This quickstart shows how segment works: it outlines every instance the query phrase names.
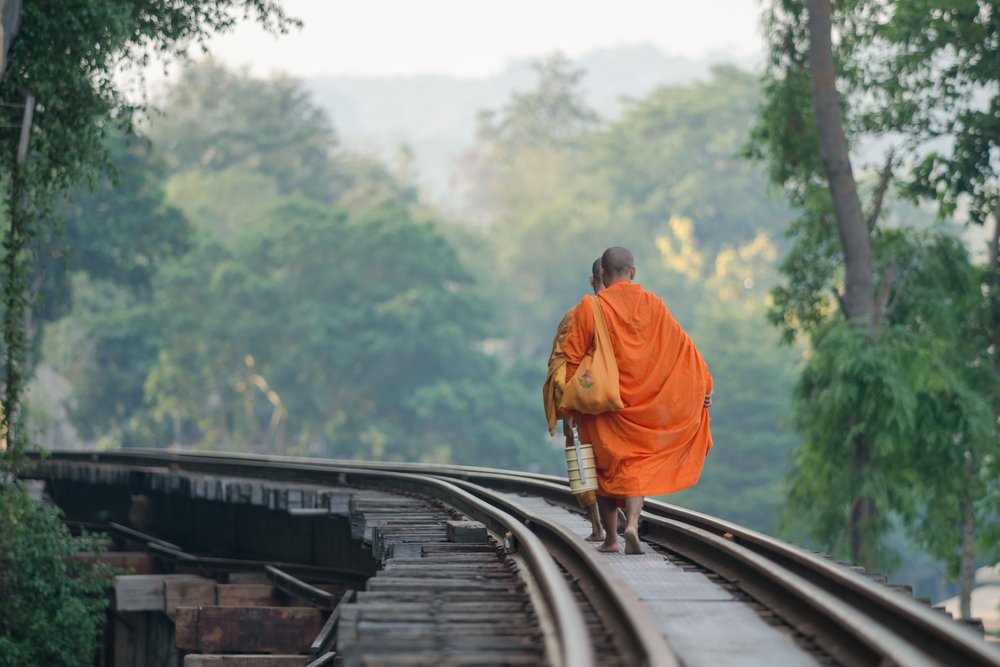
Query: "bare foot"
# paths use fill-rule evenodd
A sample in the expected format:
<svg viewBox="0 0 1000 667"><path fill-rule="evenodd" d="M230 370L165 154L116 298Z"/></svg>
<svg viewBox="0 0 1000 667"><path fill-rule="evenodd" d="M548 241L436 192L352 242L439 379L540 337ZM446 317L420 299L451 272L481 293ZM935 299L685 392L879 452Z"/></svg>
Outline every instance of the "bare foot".
<svg viewBox="0 0 1000 667"><path fill-rule="evenodd" d="M619 553L620 550L617 541L613 544L609 544L605 543L597 547L597 551L604 553Z"/></svg>
<svg viewBox="0 0 1000 667"><path fill-rule="evenodd" d="M605 540L605 536L603 532L593 532L585 538L586 541L593 542L602 542Z"/></svg>
<svg viewBox="0 0 1000 667"><path fill-rule="evenodd" d="M641 546L637 530L632 530L626 529L624 533L625 547L625 553L634 555L643 554L644 552Z"/></svg>

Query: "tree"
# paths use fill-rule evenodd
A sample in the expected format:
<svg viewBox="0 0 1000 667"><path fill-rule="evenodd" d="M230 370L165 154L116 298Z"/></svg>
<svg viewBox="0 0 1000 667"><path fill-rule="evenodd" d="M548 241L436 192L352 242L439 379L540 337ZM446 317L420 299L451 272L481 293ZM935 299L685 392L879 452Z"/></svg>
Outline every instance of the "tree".
<svg viewBox="0 0 1000 667"><path fill-rule="evenodd" d="M605 125L592 139L588 168L600 173L631 219L627 222L648 235L656 235L672 214L696 220L697 241L704 252L715 253L724 245L744 244L761 232L778 239L792 217L786 203L766 195L767 179L764 171L739 156L760 99L759 82L754 75L731 66L718 65L711 69L711 79L690 84L661 86L642 99L626 100L621 117Z"/></svg>
<svg viewBox="0 0 1000 667"><path fill-rule="evenodd" d="M481 143L490 148L492 160L501 165L515 161L520 154L533 151L541 146L557 147L572 143L585 130L597 121L597 115L584 104L579 89L584 73L578 69L563 55L557 53L531 64L538 78L535 89L525 92L514 92L506 105L500 111L484 110L479 113L477 135Z"/></svg>
<svg viewBox="0 0 1000 667"><path fill-rule="evenodd" d="M989 316L980 323L986 333L981 345L988 353L995 375L1000 373L1000 239L1000 70L995 66L1000 54L1000 6L993 0L955 3L930 0L906 3L884 0L859 3L859 10L880 20L853 22L848 33L860 51L880 55L873 58L856 58L850 61L856 89L865 89L859 125L866 131L897 143L897 151L912 167L903 179L903 192L914 200L934 202L942 218L962 212L972 225L985 226L992 218L993 228L988 240L984 271L980 271L979 288L987 295ZM963 617L971 614L969 601L973 577L974 505L963 493L961 520L942 525L962 525L962 559L959 578ZM976 482L979 467L991 457L978 448L963 443L953 443L953 449L964 451L964 462L957 466L963 490L982 488ZM1000 397L994 383L985 385L986 394L993 397L994 416L1000 416Z"/></svg>
<svg viewBox="0 0 1000 667"><path fill-rule="evenodd" d="M853 336L862 337L873 335L879 317L875 310L870 235L878 214L868 224L864 219L850 158L841 98L837 90L829 1L809 0L805 5L797 2L776 2L767 14L770 49L761 119L753 135L758 148L755 156L770 160L772 180L786 188L793 203L805 209L803 217L791 230L799 237L783 267L786 275L795 273L788 287L779 287L775 294L775 321L784 323L790 330L803 323L811 327L805 331L817 334L825 328L827 301L820 290L830 288L844 318L852 324ZM875 399L863 390L852 393L858 404L841 415L845 421L835 432L846 433L851 451L849 488L848 549L852 560L868 567L878 566L878 541L889 524L880 516L879 499L870 494L880 485L864 481L879 469L873 462L872 435L855 423L865 401ZM846 344L840 351L848 355L855 345L839 337L827 338L826 345ZM834 281L816 265L819 257L827 267L837 269L839 279ZM866 375L844 376L844 382L865 382ZM831 226L838 232L839 244L831 244ZM808 493L791 496L808 502Z"/></svg>
<svg viewBox="0 0 1000 667"><path fill-rule="evenodd" d="M192 169L207 173L236 169L256 172L272 178L282 194L300 193L314 200L332 204L350 184L335 132L323 110L312 101L300 82L287 76L261 79L230 70L207 58L185 68L177 84L169 88L157 114L152 119L149 135L173 172Z"/></svg>
<svg viewBox="0 0 1000 667"><path fill-rule="evenodd" d="M237 227L223 239L206 238L194 251L164 270L156 289L152 316L158 359L149 370L144 386L150 413L172 441L190 445L396 460L429 460L517 466L552 465L542 437L519 425L527 422L532 396L475 347L483 337L487 312L472 289L471 280L432 221L416 219L398 202L381 202L351 213L292 198L281 201L256 224Z"/></svg>
<svg viewBox="0 0 1000 667"><path fill-rule="evenodd" d="M776 290L772 318L790 339L798 333L810 334L815 352L804 371L797 390L797 415L807 442L797 455L790 498L797 511L813 517L814 533L833 547L843 546L841 526L850 526L847 549L855 560L871 567L878 562L877 545L890 526L887 511L914 522L913 505L922 493L944 488L933 479L947 469L966 481L963 488L974 495L985 488L953 465L979 450L988 427L979 400L956 412L947 408L958 396L974 396L977 388L995 397L995 382L981 376L983 342L946 346L942 343L954 330L926 311L901 309L936 256L948 258L953 274L968 275L968 256L962 247L948 244L946 231L928 235L902 234L878 225L894 173L900 167L897 155L890 152L880 170L869 179L873 203L863 214L846 146L872 127L863 63L875 62L883 51L869 50L861 38L879 12L871 13L874 3L838 3L831 9L829 3L810 0L807 4L779 1L769 11L770 59L759 123L754 133L758 156L769 159L772 181L782 185L803 214L790 231L796 242L781 268L789 281ZM982 291L942 277L924 281L921 296L954 321L975 324ZM948 442L950 447L916 447L915 442ZM842 38L836 45L830 38L834 25ZM838 82L846 95L837 95ZM912 374L918 367L926 377ZM837 474L850 468L852 475Z"/></svg>
<svg viewBox="0 0 1000 667"><path fill-rule="evenodd" d="M24 107L24 114L9 122L0 136L0 171L5 175L4 190L8 226L4 239L6 276L4 304L4 337L5 367L3 411L0 423L8 447L2 459L4 472L19 467L26 444L16 425L27 370L24 366L26 339L24 316L31 299L31 256L39 222L52 208L55 197L77 183L92 181L95 175L110 166L104 139L115 126L130 130L139 105L129 101L118 77L123 64L145 65L152 54L183 55L192 43L202 43L210 33L231 28L241 16L253 17L274 31L283 31L292 23L277 4L269 0L218 0L208 3L191 1L152 7L129 0L73 2L62 0L40 0L23 6L18 35L10 47L6 73L0 87L0 101L6 109ZM23 130L31 145L30 160L21 139Z"/></svg>
<svg viewBox="0 0 1000 667"><path fill-rule="evenodd" d="M147 292L127 293L101 280L75 279L80 306L68 327L83 353L72 369L75 423L83 435L110 444L171 444L382 459L452 461L553 470L558 457L538 429L532 429L536 391L525 386L523 373L502 367L482 350L490 314L450 244L442 237L435 215L416 206L407 189L378 164L346 157L333 147L322 159L341 171L350 187L337 191L335 206L308 196L294 177L283 185L271 171L275 163L300 164L312 152L312 142L289 144L247 143L239 161L207 165L175 148L184 141L173 132L208 136L211 125L198 116L176 124L166 115L157 128L159 141L171 148L174 173L162 187L168 208L176 207L192 227L191 249L160 266ZM213 75L229 82L224 93L241 99L218 99L215 92L183 80L177 85L192 94L207 95L236 115L242 98L266 98L274 83L224 71ZM313 102L303 96L288 116L305 119Z"/></svg>
<svg viewBox="0 0 1000 667"><path fill-rule="evenodd" d="M16 35L20 24L21 0L4 0L0 5L0 16L2 16L2 25L0 25L2 40L2 50L0 50L0 80L2 78L6 65L8 51L11 43Z"/></svg>

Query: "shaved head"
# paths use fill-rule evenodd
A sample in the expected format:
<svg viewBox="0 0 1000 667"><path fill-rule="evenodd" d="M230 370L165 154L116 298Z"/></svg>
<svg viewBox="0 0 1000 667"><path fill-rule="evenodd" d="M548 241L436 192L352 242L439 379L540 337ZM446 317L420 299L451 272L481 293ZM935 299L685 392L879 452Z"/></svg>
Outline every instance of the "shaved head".
<svg viewBox="0 0 1000 667"><path fill-rule="evenodd" d="M603 278L605 286L610 286L615 280L627 279L631 280L634 267L634 261L631 253L623 247L610 247L602 254L601 261L601 265L603 272Z"/></svg>
<svg viewBox="0 0 1000 667"><path fill-rule="evenodd" d="M589 280L594 293L597 294L604 286L601 275L601 258L599 257L592 263L592 275Z"/></svg>

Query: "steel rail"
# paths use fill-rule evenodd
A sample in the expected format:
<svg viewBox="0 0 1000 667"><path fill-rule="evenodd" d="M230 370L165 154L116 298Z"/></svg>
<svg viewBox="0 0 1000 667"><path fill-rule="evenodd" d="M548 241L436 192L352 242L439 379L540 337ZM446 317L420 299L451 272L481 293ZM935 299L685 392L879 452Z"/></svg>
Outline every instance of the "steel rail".
<svg viewBox="0 0 1000 667"><path fill-rule="evenodd" d="M434 498L485 524L493 533L502 536L508 533L512 536L518 553L525 561L538 586L540 597L533 600L538 616L550 618L556 629L554 647L548 640L546 648L550 663L559 667L595 667L596 659L584 618L567 583L541 540L516 518L448 481L432 476L354 467L337 467L318 460L278 461L268 458L204 456L192 453L160 452L61 452L52 455L57 458L98 463L105 462L123 465L152 466L174 465L186 470L235 477L252 477L322 484L354 484L359 486L409 492Z"/></svg>
<svg viewBox="0 0 1000 667"><path fill-rule="evenodd" d="M1000 666L1000 650L986 642L970 628L964 626L908 595L882 585L862 573L802 548L723 520L654 500L646 500L643 516L649 529L647 535L655 538L664 522L689 526L724 539L768 560L777 568L782 568L847 603L887 630L903 637L926 654L946 665L989 666Z"/></svg>
<svg viewBox="0 0 1000 667"><path fill-rule="evenodd" d="M648 538L657 539L656 519L660 518L705 531L706 535L716 535L741 546L752 553L771 561L770 571L781 568L847 603L882 627L886 633L894 633L936 660L948 665L1000 666L1000 649L986 642L970 628L964 626L908 595L884 586L862 573L832 561L826 557L725 520L648 498L644 504L643 518ZM536 494L573 510L578 506L565 479L536 475L517 475L510 472L480 468L451 467L436 473L514 492ZM883 653L887 655L897 652L895 641L887 637ZM840 614L831 609L834 618ZM670 547L669 537L664 545Z"/></svg>
<svg viewBox="0 0 1000 667"><path fill-rule="evenodd" d="M670 538L657 539L656 519L664 519L705 531L706 535L722 537L771 562L770 570L784 569L809 583L849 604L883 628L886 634L893 633L920 649L923 653L946 665L1000 666L1000 649L986 642L973 631L910 596L882 585L860 572L832 561L823 556L725 520L656 500L646 499L642 516L647 536L672 549ZM565 479L551 482L530 477L522 478L493 471L472 470L450 472L455 476L515 492L535 494L571 509L578 507ZM888 655L896 651L894 640L887 638L884 653ZM788 619L794 625L795 616ZM799 624L808 632L809 627Z"/></svg>
<svg viewBox="0 0 1000 667"><path fill-rule="evenodd" d="M316 607L330 612L337 604L338 598L334 595L308 583L272 565L267 565L263 568L269 580L281 591L304 600Z"/></svg>
<svg viewBox="0 0 1000 667"><path fill-rule="evenodd" d="M652 614L630 587L606 568L597 551L578 535L563 525L536 515L519 503L492 490L468 481L454 480L454 484L517 517L543 540L552 555L576 579L598 614L610 629L625 664L659 667L679 667L680 661L665 641Z"/></svg>
<svg viewBox="0 0 1000 667"><path fill-rule="evenodd" d="M874 623L851 605L788 570L776 566L772 561L725 538L696 527L643 513L649 527L645 536L647 540L664 546L735 583L745 592L762 603L816 643L842 664L856 666L905 665L909 667L932 667L940 664L915 648L910 642Z"/></svg>

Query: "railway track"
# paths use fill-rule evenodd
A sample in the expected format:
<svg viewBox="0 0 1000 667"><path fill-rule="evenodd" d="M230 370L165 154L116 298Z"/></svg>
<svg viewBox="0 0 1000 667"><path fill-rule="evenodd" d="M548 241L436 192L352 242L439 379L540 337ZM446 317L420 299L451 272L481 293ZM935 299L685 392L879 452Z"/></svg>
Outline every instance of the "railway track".
<svg viewBox="0 0 1000 667"><path fill-rule="evenodd" d="M491 543L460 553L441 539L426 519L431 509L404 510L390 505L380 519L367 519L374 527L373 548L384 556L378 573L339 614L341 642L326 642L338 650L342 664L505 664L694 666L699 664L1000 665L1000 652L969 628L856 569L742 527L658 501L647 500L642 517L643 556L607 556L579 538L582 519L565 480L549 476L467 467L371 463L213 453L202 454L136 450L104 453L64 452L41 464L41 477L74 476L66 466L101 466L133 471L123 478L133 487L152 476L203 475L218 480L252 479L329 488L376 489L431 503L458 518L478 522L489 532ZM394 534L391 516L411 512L419 527L411 530L400 522ZM475 608L489 601L505 621L492 623ZM393 631L404 633L399 653L391 653ZM419 554L398 545L417 539L423 546ZM419 576L444 570L442 578L418 582ZM430 614L453 632L425 623ZM385 588L392 582L412 589L391 592ZM521 587L505 583L514 572ZM472 584L490 583L476 593Z"/></svg>

